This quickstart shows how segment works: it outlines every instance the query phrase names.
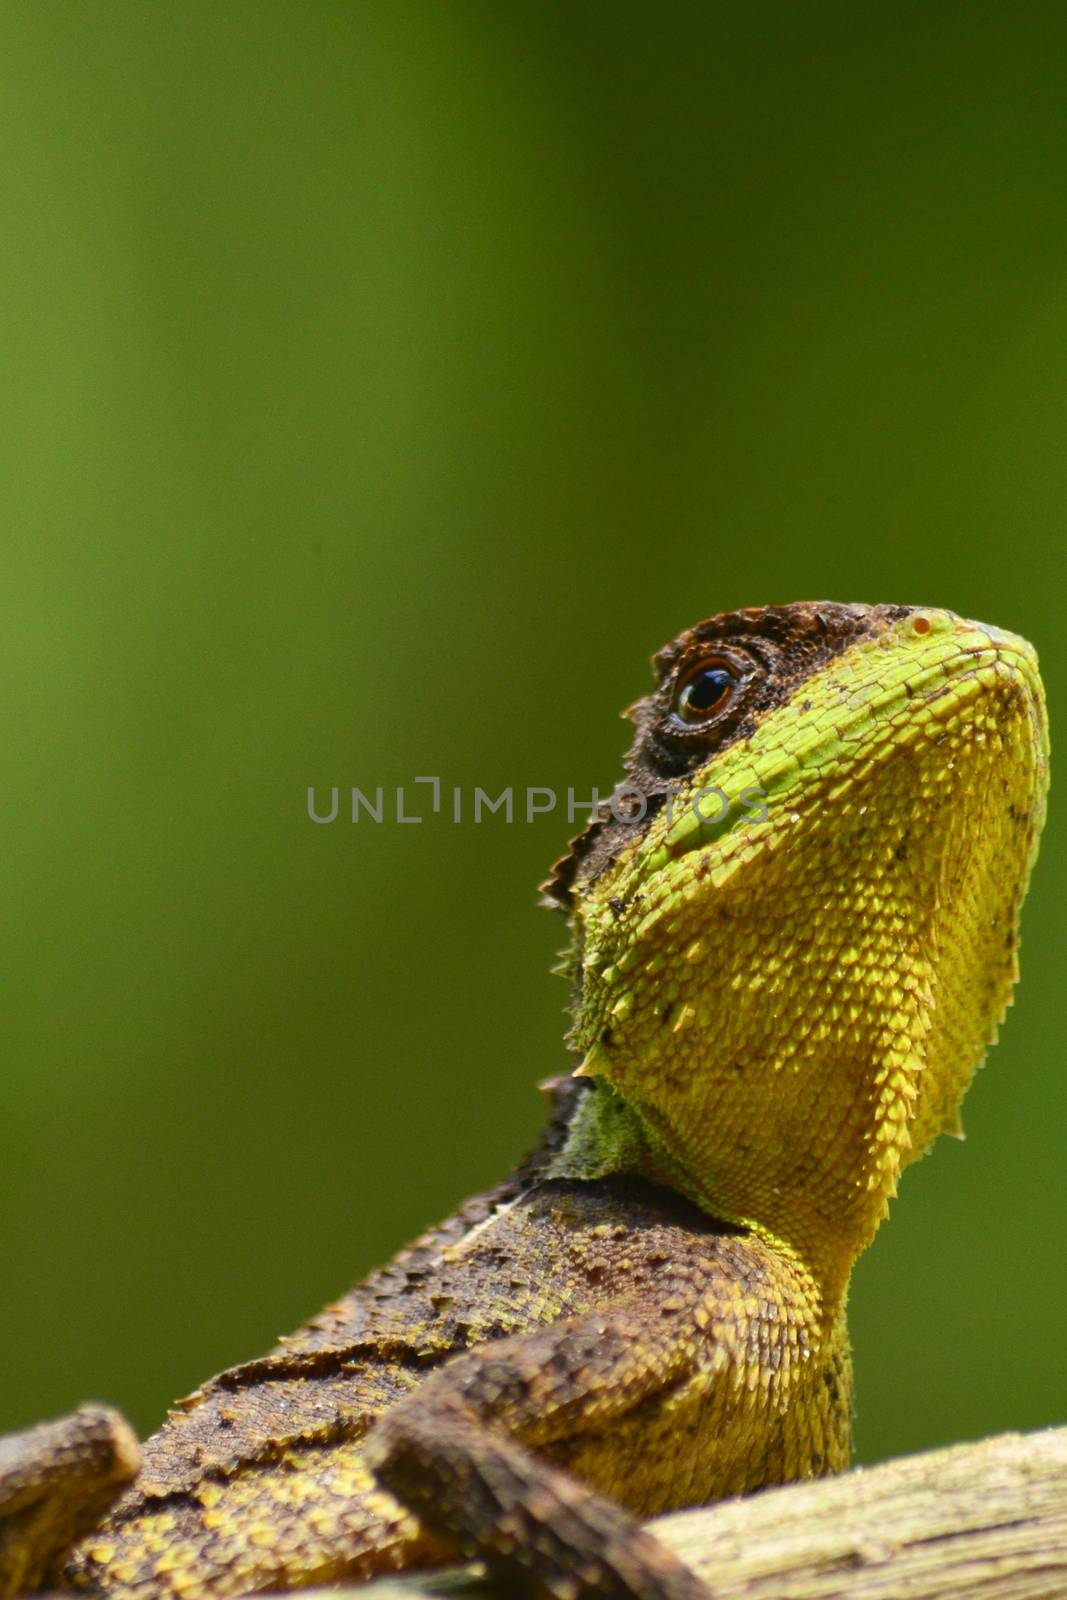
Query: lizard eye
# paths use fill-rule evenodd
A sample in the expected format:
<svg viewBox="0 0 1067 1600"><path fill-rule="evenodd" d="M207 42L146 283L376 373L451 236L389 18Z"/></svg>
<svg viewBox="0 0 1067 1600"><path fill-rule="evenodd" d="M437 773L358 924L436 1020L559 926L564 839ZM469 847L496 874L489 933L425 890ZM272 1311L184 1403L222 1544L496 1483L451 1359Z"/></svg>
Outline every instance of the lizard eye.
<svg viewBox="0 0 1067 1600"><path fill-rule="evenodd" d="M736 668L726 660L718 657L709 657L696 663L680 677L674 692L672 708L675 715L686 725L693 726L705 723L720 713L728 705L739 685L741 680Z"/></svg>

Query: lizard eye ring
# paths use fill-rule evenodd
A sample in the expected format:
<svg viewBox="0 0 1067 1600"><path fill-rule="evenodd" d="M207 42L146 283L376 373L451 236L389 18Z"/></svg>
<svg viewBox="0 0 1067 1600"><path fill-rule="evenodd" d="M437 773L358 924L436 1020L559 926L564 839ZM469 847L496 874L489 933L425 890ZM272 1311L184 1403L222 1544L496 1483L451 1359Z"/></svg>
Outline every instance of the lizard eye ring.
<svg viewBox="0 0 1067 1600"><path fill-rule="evenodd" d="M671 710L675 719L688 729L701 727L718 718L731 703L745 680L735 663L724 656L716 654L700 658L679 675L672 697Z"/></svg>

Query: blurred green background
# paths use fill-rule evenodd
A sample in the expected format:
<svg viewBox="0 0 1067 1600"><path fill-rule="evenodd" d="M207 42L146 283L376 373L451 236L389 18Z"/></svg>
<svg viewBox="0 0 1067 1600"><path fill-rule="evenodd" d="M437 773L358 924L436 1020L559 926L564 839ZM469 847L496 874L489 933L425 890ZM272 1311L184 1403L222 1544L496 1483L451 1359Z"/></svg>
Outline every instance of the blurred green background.
<svg viewBox="0 0 1067 1600"><path fill-rule="evenodd" d="M560 1069L563 985L547 973L563 928L534 904L533 887L570 830L559 814L527 825L311 826L306 786L400 784L435 773L447 784L611 786L628 733L614 713L647 685L650 650L712 610L812 596L941 604L1025 632L1043 652L1055 720L1062 707L1067 408L1067 17L1061 5L405 3L6 0L0 11L3 363L0 469L5 917L0 1168L0 1424L14 1426L96 1395L125 1406L143 1429L208 1372L259 1351L468 1193L495 1180L534 1137L541 1113L533 1082ZM857 1272L852 1297L862 1459L1064 1417L1063 844L1055 807L1026 917L1020 1001L967 1106L968 1145L945 1144L908 1176L892 1222Z"/></svg>

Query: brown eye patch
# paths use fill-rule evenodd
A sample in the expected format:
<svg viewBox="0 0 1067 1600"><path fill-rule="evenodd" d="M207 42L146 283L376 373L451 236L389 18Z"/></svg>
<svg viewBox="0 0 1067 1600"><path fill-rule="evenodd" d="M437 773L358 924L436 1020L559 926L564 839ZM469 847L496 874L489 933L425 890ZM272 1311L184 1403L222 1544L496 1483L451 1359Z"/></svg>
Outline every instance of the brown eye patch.
<svg viewBox="0 0 1067 1600"><path fill-rule="evenodd" d="M635 725L635 740L625 760L626 784L647 798L641 814L632 819L613 816L606 801L555 867L543 889L550 902L570 910L575 892L590 887L632 839L648 827L672 788L708 760L710 750L722 750L750 735L761 717L802 690L803 682L825 664L913 611L911 607L850 605L816 601L745 609L713 616L682 633L653 657L656 687L626 712Z"/></svg>

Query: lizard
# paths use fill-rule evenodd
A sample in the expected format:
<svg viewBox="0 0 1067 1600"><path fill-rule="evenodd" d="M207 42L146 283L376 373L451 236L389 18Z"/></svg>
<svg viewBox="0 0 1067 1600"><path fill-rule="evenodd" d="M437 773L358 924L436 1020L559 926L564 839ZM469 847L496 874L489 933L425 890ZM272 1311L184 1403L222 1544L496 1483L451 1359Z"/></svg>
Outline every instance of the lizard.
<svg viewBox="0 0 1067 1600"><path fill-rule="evenodd" d="M566 1599L707 1600L706 1587L641 1524L657 1513L846 1468L851 1449L852 1382L845 1305L852 1264L874 1236L905 1165L958 1125L960 1100L1002 1021L1017 975L1018 920L1045 811L1049 741L1036 653L1022 638L938 608L805 602L725 612L688 629L654 657L654 689L627 710L636 728L623 783L594 813L542 888L570 922L571 1072L549 1084L553 1110L542 1144L508 1181L465 1205L263 1357L221 1373L179 1404L142 1450L119 1414L95 1405L0 1442L0 1595L71 1589L126 1600L192 1600L347 1581L475 1556L527 1592Z"/></svg>

